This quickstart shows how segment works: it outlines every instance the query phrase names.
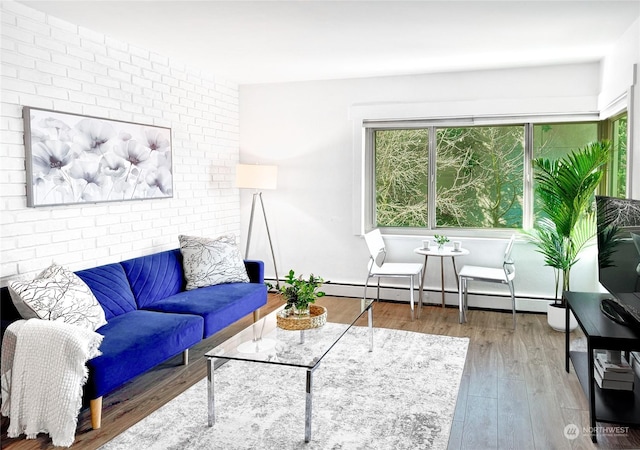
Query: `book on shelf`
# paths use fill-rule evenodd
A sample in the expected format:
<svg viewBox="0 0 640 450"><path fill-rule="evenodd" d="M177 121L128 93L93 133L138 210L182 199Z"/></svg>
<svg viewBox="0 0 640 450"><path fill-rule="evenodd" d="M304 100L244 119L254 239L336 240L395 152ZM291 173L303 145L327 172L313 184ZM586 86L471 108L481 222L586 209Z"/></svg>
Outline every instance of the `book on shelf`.
<svg viewBox="0 0 640 450"><path fill-rule="evenodd" d="M623 372L617 371L606 370L603 365L600 359L596 358L594 366L595 366L595 370L603 380L610 380L632 382L634 381L634 371L629 368L629 370Z"/></svg>
<svg viewBox="0 0 640 450"><path fill-rule="evenodd" d="M632 370L630 365L626 360L624 356L621 357L621 362L616 364L617 363L612 363L607 360L607 355L604 353L596 353L596 362L600 363L602 368L606 371L619 372L629 372Z"/></svg>
<svg viewBox="0 0 640 450"><path fill-rule="evenodd" d="M603 379L599 372L596 370L595 374L595 378L597 383L600 388L605 389L617 390L632 391L634 384L633 382L612 380L608 379Z"/></svg>

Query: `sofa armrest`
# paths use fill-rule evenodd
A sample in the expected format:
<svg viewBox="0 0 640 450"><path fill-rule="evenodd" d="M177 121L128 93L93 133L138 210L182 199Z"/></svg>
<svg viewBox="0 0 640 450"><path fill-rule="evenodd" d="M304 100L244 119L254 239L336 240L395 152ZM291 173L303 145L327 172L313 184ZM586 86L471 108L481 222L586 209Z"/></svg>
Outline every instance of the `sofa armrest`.
<svg viewBox="0 0 640 450"><path fill-rule="evenodd" d="M3 336L6 329L13 322L22 318L12 302L11 297L9 291L7 287L2 287L0 290L0 299L1 321L1 335Z"/></svg>
<svg viewBox="0 0 640 450"><path fill-rule="evenodd" d="M245 265L249 278L252 283L264 283L264 262L259 260L244 260Z"/></svg>

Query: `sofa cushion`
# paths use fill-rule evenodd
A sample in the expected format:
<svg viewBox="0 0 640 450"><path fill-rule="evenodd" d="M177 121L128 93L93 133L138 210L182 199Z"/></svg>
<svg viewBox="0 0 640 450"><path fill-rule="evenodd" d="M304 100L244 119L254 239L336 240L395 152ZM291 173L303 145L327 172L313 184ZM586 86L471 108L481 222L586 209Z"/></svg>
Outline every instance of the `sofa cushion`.
<svg viewBox="0 0 640 450"><path fill-rule="evenodd" d="M76 273L89 287L103 308L105 315L107 321L114 317L137 309L136 303L123 267L118 263L101 266L76 272Z"/></svg>
<svg viewBox="0 0 640 450"><path fill-rule="evenodd" d="M139 308L144 308L160 300L180 292L183 288L184 281L182 273L182 259L179 249L174 249L128 260L121 262Z"/></svg>
<svg viewBox="0 0 640 450"><path fill-rule="evenodd" d="M181 253L183 257L183 267L186 284L185 289L188 290L220 284L243 282L250 282L243 260L236 243L235 237L231 235L225 235L214 238L199 237L180 235L179 239Z"/></svg>
<svg viewBox="0 0 640 450"><path fill-rule="evenodd" d="M109 323L96 331L104 336L100 349L102 355L88 361L87 365L91 372L85 388L86 395L93 399L107 394L127 381L198 343L202 339L203 319L198 316L186 314L170 314L151 311L135 310L112 318Z"/></svg>
<svg viewBox="0 0 640 450"><path fill-rule="evenodd" d="M97 329L106 323L104 311L91 290L84 281L70 270L58 265L53 264L30 281L14 281L9 284L9 289L13 302L24 319L37 318L47 320L59 320L93 330Z"/></svg>
<svg viewBox="0 0 640 450"><path fill-rule="evenodd" d="M252 283L232 283L207 287L183 292L154 303L150 308L157 311L193 314L204 317L204 332L202 337L206 338L210 336L266 304L267 294L267 289L264 284Z"/></svg>

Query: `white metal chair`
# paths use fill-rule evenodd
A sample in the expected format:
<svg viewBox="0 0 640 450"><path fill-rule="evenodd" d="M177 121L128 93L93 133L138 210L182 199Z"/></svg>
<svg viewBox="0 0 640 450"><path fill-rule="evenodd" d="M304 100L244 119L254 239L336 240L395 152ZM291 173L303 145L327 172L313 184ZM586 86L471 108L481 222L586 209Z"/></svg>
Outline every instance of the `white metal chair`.
<svg viewBox="0 0 640 450"><path fill-rule="evenodd" d="M513 324L514 330L516 327L516 316L515 297L513 281L515 277L515 264L511 258L511 254L515 238L515 234L511 236L504 254L503 263L501 268L466 265L461 269L458 275L459 283L459 305L460 315L459 322L462 323L466 322L466 313L468 306L467 300L468 292L468 281L479 281L506 284L509 288L512 302Z"/></svg>
<svg viewBox="0 0 640 450"><path fill-rule="evenodd" d="M379 300L380 294L380 278L407 277L410 281L410 296L411 318L414 319L414 277L419 277L418 280L422 279L423 264L419 263L391 263L385 262L386 254L385 244L379 229L375 229L364 235L370 255L370 259L368 265L368 275L365 283L364 296L366 301L368 284L371 278L377 278L377 293L376 300ZM419 299L419 313L422 306L422 299L420 294Z"/></svg>

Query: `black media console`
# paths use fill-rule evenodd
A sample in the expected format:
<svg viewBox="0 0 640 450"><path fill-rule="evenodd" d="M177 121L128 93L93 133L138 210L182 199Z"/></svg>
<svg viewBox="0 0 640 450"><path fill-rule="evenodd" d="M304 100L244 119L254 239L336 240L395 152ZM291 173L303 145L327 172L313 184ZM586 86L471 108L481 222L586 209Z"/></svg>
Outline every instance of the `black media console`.
<svg viewBox="0 0 640 450"><path fill-rule="evenodd" d="M589 401L590 425L591 438L593 442L597 442L596 421L626 425L640 425L640 381L636 376L634 382L634 391L603 390L597 386L594 377L594 350L599 349L624 351L629 361L629 351L640 351L640 332L615 322L602 313L600 305L601 300L610 296L606 294L581 292L564 292L564 297L567 302L566 317L566 371L570 372L569 362L572 362L577 376ZM587 351L570 351L569 314L572 311L587 340Z"/></svg>

